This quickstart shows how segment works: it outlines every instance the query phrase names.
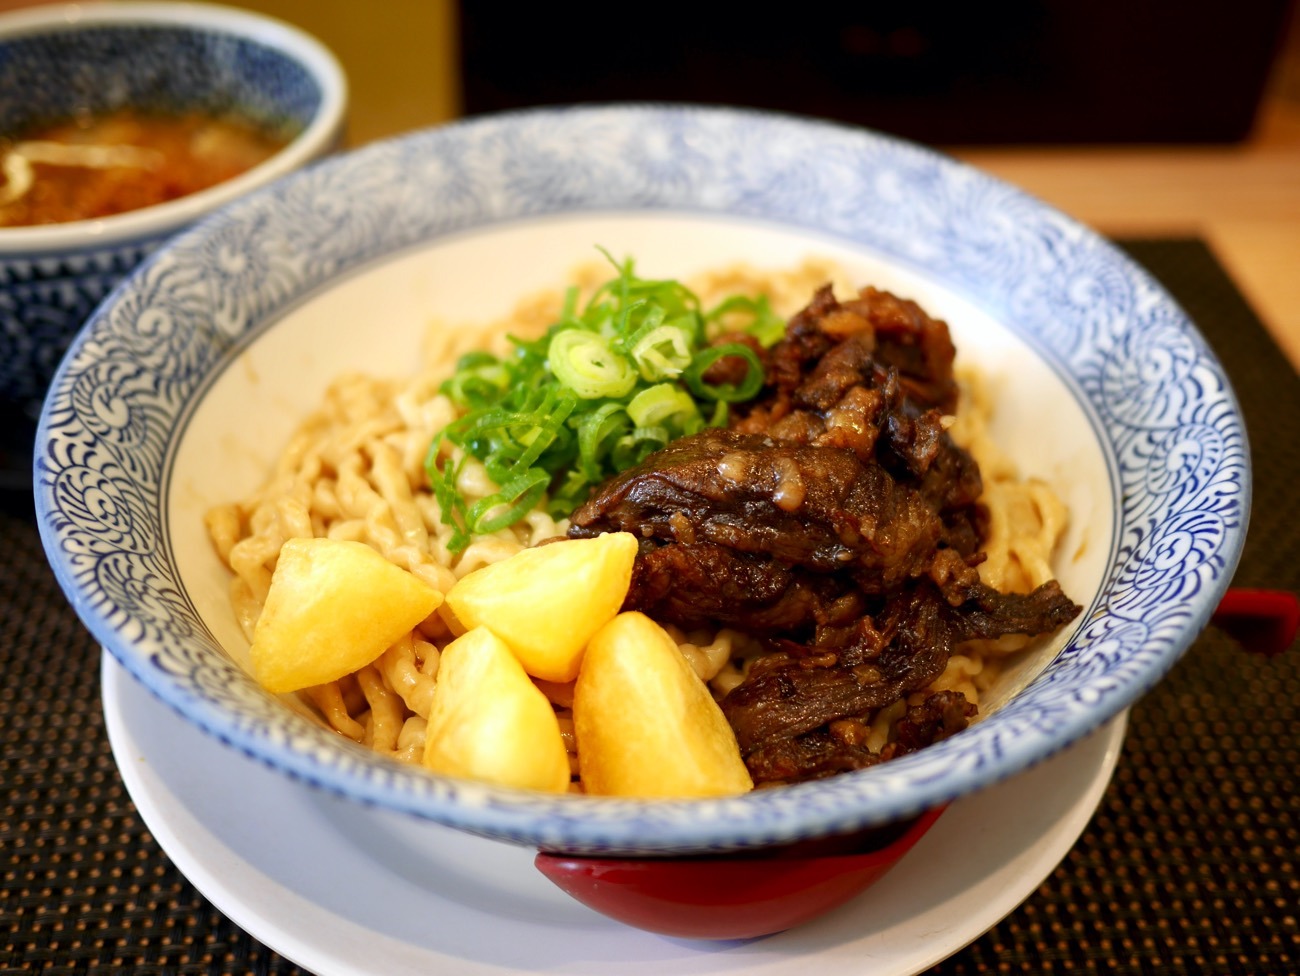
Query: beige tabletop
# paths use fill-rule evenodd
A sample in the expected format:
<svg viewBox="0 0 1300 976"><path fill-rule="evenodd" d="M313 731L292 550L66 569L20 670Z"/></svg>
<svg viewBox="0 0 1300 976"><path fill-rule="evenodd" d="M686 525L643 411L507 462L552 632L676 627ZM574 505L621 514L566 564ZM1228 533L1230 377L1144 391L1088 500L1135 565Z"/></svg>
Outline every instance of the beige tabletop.
<svg viewBox="0 0 1300 976"><path fill-rule="evenodd" d="M1286 43L1253 136L1244 144L1225 146L1159 146L971 149L940 147L956 156L1013 183L1107 235L1199 236L1207 241L1293 363L1300 369L1300 104L1300 16ZM317 35L336 52L348 73L353 91L349 142L356 145L404 131L453 120L460 112L454 0L360 4L352 0L235 0L240 5L277 15Z"/></svg>

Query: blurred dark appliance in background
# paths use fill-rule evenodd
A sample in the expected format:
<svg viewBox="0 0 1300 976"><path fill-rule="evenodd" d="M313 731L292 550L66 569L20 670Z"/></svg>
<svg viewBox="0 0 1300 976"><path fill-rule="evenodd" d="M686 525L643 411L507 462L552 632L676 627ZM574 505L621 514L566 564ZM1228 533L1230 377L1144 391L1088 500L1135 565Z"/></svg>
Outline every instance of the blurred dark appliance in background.
<svg viewBox="0 0 1300 976"><path fill-rule="evenodd" d="M860 124L927 143L1229 142L1248 134L1292 5L1288 0L1240 0L1236 3L1158 0L998 0L784 4L768 6L661 0L647 4L537 3L515 5L461 0L463 95L466 114L540 105L618 101L685 101L783 110Z"/></svg>

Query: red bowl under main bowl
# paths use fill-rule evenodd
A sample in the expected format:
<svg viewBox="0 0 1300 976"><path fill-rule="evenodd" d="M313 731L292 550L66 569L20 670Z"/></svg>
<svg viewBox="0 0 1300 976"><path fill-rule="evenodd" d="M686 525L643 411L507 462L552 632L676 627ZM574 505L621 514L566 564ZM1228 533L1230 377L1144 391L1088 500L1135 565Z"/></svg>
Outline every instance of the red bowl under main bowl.
<svg viewBox="0 0 1300 976"><path fill-rule="evenodd" d="M674 937L716 940L741 939L773 934L810 920L859 895L897 863L933 825L945 808L939 806L910 821L845 836L752 853L675 858L605 858L539 853L534 861L541 873L572 897L600 913L634 927Z"/></svg>

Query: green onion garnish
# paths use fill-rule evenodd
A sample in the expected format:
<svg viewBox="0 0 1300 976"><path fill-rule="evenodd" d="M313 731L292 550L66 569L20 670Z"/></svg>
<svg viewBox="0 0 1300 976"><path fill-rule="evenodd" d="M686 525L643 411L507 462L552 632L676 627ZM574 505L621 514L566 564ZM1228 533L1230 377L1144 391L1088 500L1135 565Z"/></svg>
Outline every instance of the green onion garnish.
<svg viewBox="0 0 1300 976"><path fill-rule="evenodd" d="M513 524L546 497L548 512L557 517L567 516L601 480L640 462L673 439L728 422L728 404L752 399L763 388L764 367L752 348L737 342L709 345L724 328L748 332L763 346L770 346L784 335L785 322L771 311L766 298L731 297L705 314L696 295L678 281L638 278L631 258L619 263L603 251L617 271L579 310L577 289L568 289L560 316L539 340L510 339L515 349L503 358L482 351L465 355L441 389L463 414L435 437L424 463L445 523L453 529L450 549L461 552L474 535L490 533ZM500 490L471 504L460 493L456 483L467 456L478 458ZM744 359L747 373L739 384L710 384L704 378L709 366L726 356ZM444 457L444 444L460 449L457 462Z"/></svg>

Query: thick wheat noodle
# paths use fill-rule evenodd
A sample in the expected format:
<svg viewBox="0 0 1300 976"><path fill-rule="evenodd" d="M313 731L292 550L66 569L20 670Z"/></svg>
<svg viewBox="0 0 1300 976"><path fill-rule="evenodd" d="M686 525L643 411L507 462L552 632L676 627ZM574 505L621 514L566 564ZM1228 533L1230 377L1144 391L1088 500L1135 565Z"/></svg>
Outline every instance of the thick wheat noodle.
<svg viewBox="0 0 1300 976"><path fill-rule="evenodd" d="M944 672L931 685L926 691L961 691L971 702L978 702L990 679L996 674L998 667L996 658L989 658L982 654L974 653L955 653L950 656Z"/></svg>
<svg viewBox="0 0 1300 976"><path fill-rule="evenodd" d="M457 357L475 348L507 352L506 334L537 335L555 318L559 293L522 302L513 319L480 327L432 330L427 350L428 368L403 385L355 375L342 376L330 387L322 405L291 438L264 487L242 504L214 507L205 520L217 552L235 574L229 591L237 619L250 641L283 542L292 537L321 536L364 542L445 593L460 576L566 532L567 520L555 520L538 508L513 527L473 539L458 557L450 552L451 531L424 480L425 454L436 433L457 416L453 404L437 390ZM987 424L989 396L980 376L962 373L963 403L951 425L952 436L975 455L985 480L990 532L980 576L998 588L1027 590L1051 578L1050 558L1065 525L1066 509L1045 485L1022 481L992 439ZM452 637L445 623L435 614L350 678L306 690L306 694L330 726L342 734L408 761L419 761L428 709L436 682L438 647ZM693 286L706 305L729 293L767 294L779 314L793 314L817 285L832 279L842 293L847 282L830 264L810 262L795 271L773 274L742 267L711 275ZM742 681L761 644L733 630L685 633L669 628L691 665L720 698ZM976 703L999 672L999 656L1026 643L1024 639L967 644L951 657L945 673L926 691L958 689ZM444 443L443 457L461 465L457 488L471 502L497 491L480 462ZM541 684L556 707L575 777L577 764L570 710L572 686ZM869 745L881 748L909 703L901 701L869 717ZM601 271L583 268L574 279L587 288L602 279Z"/></svg>
<svg viewBox="0 0 1300 976"><path fill-rule="evenodd" d="M351 717L345 704L339 682L330 682L326 684L306 688L305 693L326 720L335 730L357 742L361 742L365 736L365 728Z"/></svg>
<svg viewBox="0 0 1300 976"><path fill-rule="evenodd" d="M321 535L335 540L367 542L368 527L364 519L341 518L336 521L327 523Z"/></svg>
<svg viewBox="0 0 1300 976"><path fill-rule="evenodd" d="M522 531L523 526L527 526L528 530L525 540L525 545L534 546L545 540L561 535L567 530L567 520L564 524L565 528L547 513L538 509L524 516L523 525L516 527Z"/></svg>
<svg viewBox="0 0 1300 976"><path fill-rule="evenodd" d="M1032 589L1052 579L1054 574L1050 564L1052 552L1064 529L1066 518L1065 508L1055 494L1039 481L1028 481L1019 483L1000 481L992 484L986 491L985 503L990 515L990 530L985 548L991 568L981 577L998 589Z"/></svg>
<svg viewBox="0 0 1300 976"><path fill-rule="evenodd" d="M401 638L379 657L377 664L388 686L400 696L410 711L427 720L433 696L440 653L433 644L416 638L412 632Z"/></svg>
<svg viewBox="0 0 1300 976"><path fill-rule="evenodd" d="M355 672L369 707L369 718L366 724L365 744L381 752L396 752L398 740L407 716L399 696L387 687L379 670L373 665L368 665Z"/></svg>
<svg viewBox="0 0 1300 976"><path fill-rule="evenodd" d="M312 485L311 500L311 506L313 517L313 524L322 530L342 515L342 509L337 494L337 488L336 479L332 476L327 477L323 476Z"/></svg>
<svg viewBox="0 0 1300 976"><path fill-rule="evenodd" d="M458 578L485 566L510 557L524 548L523 543L518 540L502 538L498 536L477 537L465 548L454 572Z"/></svg>
<svg viewBox="0 0 1300 976"><path fill-rule="evenodd" d="M417 764L422 761L424 741L427 728L427 723L425 719L417 715L411 715L404 721L398 737L397 746L394 758L409 763Z"/></svg>
<svg viewBox="0 0 1300 976"><path fill-rule="evenodd" d="M899 700L880 710L871 718L866 743L873 752L879 753L889 741L894 725L906 713L907 701Z"/></svg>
<svg viewBox="0 0 1300 976"><path fill-rule="evenodd" d="M262 518L251 520L253 532L230 549L229 566L243 582L252 598L259 604L264 604L270 586L272 571L267 565L273 565L285 540L272 525L259 523L270 523L270 512ZM262 516L266 510L259 510L257 515Z"/></svg>
<svg viewBox="0 0 1300 976"><path fill-rule="evenodd" d="M367 542L391 561L413 573L444 593L455 580L447 569L428 556L429 537L423 516L412 499L408 482L393 451L373 444L372 461L369 470L361 453L351 455L340 464L336 493L341 513L350 521L347 538Z"/></svg>
<svg viewBox="0 0 1300 976"><path fill-rule="evenodd" d="M753 657L729 659L709 683L715 697L720 699L726 695L745 680Z"/></svg>
<svg viewBox="0 0 1300 976"><path fill-rule="evenodd" d="M236 619L245 638L251 645L254 636L256 623L261 614L262 602L252 592L244 578L235 575L230 582L229 595Z"/></svg>
<svg viewBox="0 0 1300 976"><path fill-rule="evenodd" d="M306 485L298 485L293 493L281 497L276 503L276 510L279 517L280 533L285 539L296 538L310 538L314 535L308 500L299 497L307 493Z"/></svg>
<svg viewBox="0 0 1300 976"><path fill-rule="evenodd" d="M728 628L722 628L715 633L701 632L684 633L678 628L669 626L668 631L677 643L684 656L701 679L706 682L713 682L732 659L755 643L738 632Z"/></svg>
<svg viewBox="0 0 1300 976"><path fill-rule="evenodd" d="M371 477L380 496L385 500L400 535L406 544L422 549L427 548L428 536L422 516L414 503L409 478L403 467L401 454L385 440L374 440L368 445L372 458Z"/></svg>

